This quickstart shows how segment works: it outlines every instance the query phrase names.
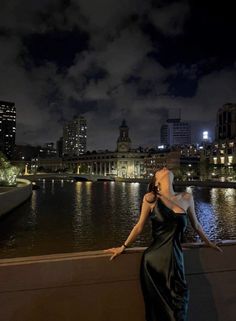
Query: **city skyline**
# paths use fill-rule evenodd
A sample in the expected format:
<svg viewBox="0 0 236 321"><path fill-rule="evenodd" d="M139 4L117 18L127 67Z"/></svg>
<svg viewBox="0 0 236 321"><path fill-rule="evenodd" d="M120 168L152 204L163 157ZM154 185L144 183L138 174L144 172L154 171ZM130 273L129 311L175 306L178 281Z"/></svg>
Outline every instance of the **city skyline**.
<svg viewBox="0 0 236 321"><path fill-rule="evenodd" d="M63 124L73 118L75 114L83 116L88 120L88 150L113 149L116 138L116 129L124 117L129 125L133 145L156 146L160 141L160 126L166 122L169 109L181 109L181 120L191 123L192 137L199 141L203 130L209 130L210 136L214 138L217 111L227 102L236 103L235 85L236 81L235 64L236 50L234 39L236 24L231 6L212 5L207 1L202 5L194 1L148 1L144 2L136 1L123 2L102 1L98 7L96 1L45 1L40 5L25 0L25 6L12 0L3 2L0 18L0 56L1 66L0 100L14 101L17 110L16 143L42 144L48 141L57 141L62 135Z"/></svg>

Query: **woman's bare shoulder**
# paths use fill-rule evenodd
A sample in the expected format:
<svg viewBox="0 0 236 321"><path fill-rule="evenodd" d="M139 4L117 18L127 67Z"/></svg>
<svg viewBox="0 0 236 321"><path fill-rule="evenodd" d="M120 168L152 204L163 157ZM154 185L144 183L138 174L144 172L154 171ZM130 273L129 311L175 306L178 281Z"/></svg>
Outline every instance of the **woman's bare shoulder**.
<svg viewBox="0 0 236 321"><path fill-rule="evenodd" d="M149 203L153 203L156 199L156 197L154 193L153 192L149 192L144 195L144 200L148 202Z"/></svg>

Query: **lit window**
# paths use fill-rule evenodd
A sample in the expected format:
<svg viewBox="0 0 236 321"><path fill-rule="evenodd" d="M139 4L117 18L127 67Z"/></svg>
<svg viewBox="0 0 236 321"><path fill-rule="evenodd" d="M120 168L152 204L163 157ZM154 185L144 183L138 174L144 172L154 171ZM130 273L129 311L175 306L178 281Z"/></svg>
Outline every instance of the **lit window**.
<svg viewBox="0 0 236 321"><path fill-rule="evenodd" d="M232 164L233 160L233 156L228 156L228 163Z"/></svg>

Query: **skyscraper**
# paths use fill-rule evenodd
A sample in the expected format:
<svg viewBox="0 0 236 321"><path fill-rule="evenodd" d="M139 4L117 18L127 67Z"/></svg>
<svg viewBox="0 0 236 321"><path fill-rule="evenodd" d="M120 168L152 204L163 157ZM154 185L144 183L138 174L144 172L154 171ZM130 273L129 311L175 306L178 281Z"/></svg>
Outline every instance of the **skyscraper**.
<svg viewBox="0 0 236 321"><path fill-rule="evenodd" d="M0 101L0 150L10 159L12 159L14 154L15 146L16 124L16 112L15 103L11 102L4 101Z"/></svg>
<svg viewBox="0 0 236 321"><path fill-rule="evenodd" d="M87 123L85 118L81 116L80 117L76 116L75 115L74 119L66 124L63 129L63 156L68 157L76 157L86 152L87 142Z"/></svg>
<svg viewBox="0 0 236 321"><path fill-rule="evenodd" d="M173 145L181 145L190 144L191 142L191 127L189 123L187 122L182 122L180 116L180 111L178 108L177 110L174 114L172 110L172 112L169 112L169 116L165 124L162 125L160 131L161 140L161 144L166 145L172 146Z"/></svg>

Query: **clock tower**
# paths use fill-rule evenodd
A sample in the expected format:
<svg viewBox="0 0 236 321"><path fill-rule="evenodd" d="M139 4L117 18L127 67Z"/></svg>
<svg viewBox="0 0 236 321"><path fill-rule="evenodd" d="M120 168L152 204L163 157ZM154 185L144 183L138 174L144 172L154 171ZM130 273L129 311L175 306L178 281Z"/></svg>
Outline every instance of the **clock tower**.
<svg viewBox="0 0 236 321"><path fill-rule="evenodd" d="M125 120L123 120L121 126L119 127L120 133L120 134L117 140L117 151L120 152L128 152L130 150L131 144L131 139L129 137L129 129L127 125Z"/></svg>

